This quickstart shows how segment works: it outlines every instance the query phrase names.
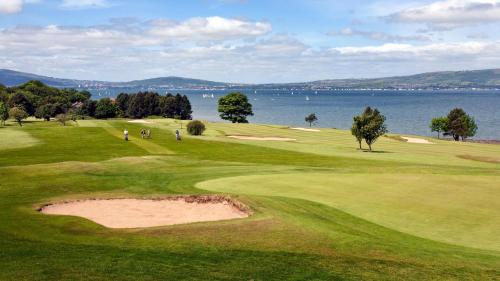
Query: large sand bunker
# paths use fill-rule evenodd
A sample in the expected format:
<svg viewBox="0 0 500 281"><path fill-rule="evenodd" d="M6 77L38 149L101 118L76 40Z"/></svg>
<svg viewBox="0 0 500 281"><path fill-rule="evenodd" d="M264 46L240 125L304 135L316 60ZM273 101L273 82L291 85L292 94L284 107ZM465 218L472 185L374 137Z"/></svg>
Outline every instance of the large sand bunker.
<svg viewBox="0 0 500 281"><path fill-rule="evenodd" d="M412 143L427 144L433 144L433 143L425 139L417 138L408 137L402 136L401 138L405 139L408 143Z"/></svg>
<svg viewBox="0 0 500 281"><path fill-rule="evenodd" d="M135 228L159 226L211 221L226 220L247 217L250 213L248 208L242 204L229 198L218 196L181 196L177 197L170 197L159 199L102 199L82 200L45 205L38 210L45 214L78 216L83 217L109 228Z"/></svg>
<svg viewBox="0 0 500 281"><path fill-rule="evenodd" d="M309 132L320 132L320 130L318 129L307 128L297 127L293 127L289 129L296 130L297 130Z"/></svg>
<svg viewBox="0 0 500 281"><path fill-rule="evenodd" d="M231 135L226 137L242 140L246 140L265 141L293 141L297 140L292 138L276 137L266 137L248 136Z"/></svg>

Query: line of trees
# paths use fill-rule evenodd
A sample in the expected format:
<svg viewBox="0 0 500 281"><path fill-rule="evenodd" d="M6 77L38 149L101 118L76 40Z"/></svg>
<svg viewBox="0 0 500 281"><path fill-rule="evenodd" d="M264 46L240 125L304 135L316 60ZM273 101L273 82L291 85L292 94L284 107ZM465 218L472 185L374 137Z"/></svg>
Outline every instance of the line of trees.
<svg viewBox="0 0 500 281"><path fill-rule="evenodd" d="M135 94L130 94L122 93L117 96L116 101L120 116L134 118L142 118L153 115L184 120L192 120L192 109L191 104L187 96L178 94L175 95L169 94L162 96L154 92L140 92Z"/></svg>
<svg viewBox="0 0 500 281"><path fill-rule="evenodd" d="M478 128L474 118L466 113L462 108L454 108L449 112L447 116L437 117L432 119L430 124L430 128L432 132L438 132L438 138L440 138L441 133L446 136L452 136L455 141L459 141L460 139L463 141L467 138L475 135Z"/></svg>
<svg viewBox="0 0 500 281"><path fill-rule="evenodd" d="M78 106L83 107L87 104L93 102L90 100L91 94L87 91L78 91L74 89L60 89L48 86L39 81L33 80L18 86L6 87L0 84L0 117L2 125L9 117L16 120L21 125L23 120L29 116L33 116L47 120L60 114L65 114L69 112L75 112Z"/></svg>
<svg viewBox="0 0 500 281"><path fill-rule="evenodd" d="M84 119L86 117L91 117L101 119L119 117L142 118L154 115L185 120L192 119L192 111L190 102L187 96L169 94L162 96L153 92L141 92L134 94L120 94L116 100L105 98L98 100L91 100L91 94L87 91L78 91L74 89L61 89L48 86L39 81L33 80L18 86L6 87L0 84L0 124L3 125L8 118L15 119L21 125L23 120L30 116L49 121L51 118L55 118L63 124L68 120Z"/></svg>

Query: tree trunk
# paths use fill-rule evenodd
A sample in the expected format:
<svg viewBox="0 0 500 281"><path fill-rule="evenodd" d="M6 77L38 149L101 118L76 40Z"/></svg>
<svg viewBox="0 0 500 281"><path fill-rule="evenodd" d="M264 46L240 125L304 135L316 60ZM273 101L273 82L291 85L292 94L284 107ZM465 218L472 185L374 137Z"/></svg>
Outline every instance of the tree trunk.
<svg viewBox="0 0 500 281"><path fill-rule="evenodd" d="M369 144L369 150L372 151L371 144L369 142L368 146Z"/></svg>
<svg viewBox="0 0 500 281"><path fill-rule="evenodd" d="M440 139L440 132L438 130L438 139Z"/></svg>

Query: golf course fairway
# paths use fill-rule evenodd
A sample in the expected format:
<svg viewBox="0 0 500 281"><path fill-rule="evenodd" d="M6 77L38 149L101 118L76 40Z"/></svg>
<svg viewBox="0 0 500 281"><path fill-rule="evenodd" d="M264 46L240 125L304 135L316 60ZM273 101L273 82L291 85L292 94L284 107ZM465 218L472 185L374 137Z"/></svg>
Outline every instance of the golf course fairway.
<svg viewBox="0 0 500 281"><path fill-rule="evenodd" d="M373 146L374 152L359 150L357 142L347 131L324 128L312 130L297 130L283 126L205 122L207 129L201 137L189 136L185 130L187 122L169 119L151 119L141 122L124 119L68 121L66 127L58 123L30 119L21 127L11 121L0 129L0 280L500 280L500 145L449 141L417 136L388 135L380 138ZM225 219L146 227L107 227L85 217L42 213L41 208L52 204L90 200L129 202L145 201L155 203L158 198L181 196L188 198L209 198L208 194L249 208L248 216L220 216ZM152 137L144 140L139 133L142 128L150 129ZM175 130L181 131L183 141L176 141ZM123 140L123 129L129 130L129 141ZM428 141L407 142L404 137ZM140 212L132 206L129 212Z"/></svg>

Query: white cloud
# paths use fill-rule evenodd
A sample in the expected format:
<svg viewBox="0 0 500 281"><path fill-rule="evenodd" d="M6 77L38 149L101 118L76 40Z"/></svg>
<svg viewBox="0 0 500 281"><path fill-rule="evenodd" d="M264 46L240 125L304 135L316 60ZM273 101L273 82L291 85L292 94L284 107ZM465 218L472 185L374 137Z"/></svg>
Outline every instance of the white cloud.
<svg viewBox="0 0 500 281"><path fill-rule="evenodd" d="M384 32L374 31L368 31L360 30L352 28L345 28L338 31L331 31L326 34L332 36L347 36L345 37L357 36L372 40L379 41L393 42L414 41L430 41L430 38L428 36L420 35L392 35Z"/></svg>
<svg viewBox="0 0 500 281"><path fill-rule="evenodd" d="M222 17L215 16L213 17L200 18L202 17L192 18L182 22L178 22L165 20L159 20L151 22L153 26L150 31L152 35L172 38L199 39L217 40L233 38L252 37L260 36L269 33L271 30L271 24L266 22L256 22L245 20L224 18Z"/></svg>
<svg viewBox="0 0 500 281"><path fill-rule="evenodd" d="M61 7L67 9L77 9L94 8L98 8L109 7L110 3L106 0L63 0L61 4Z"/></svg>
<svg viewBox="0 0 500 281"><path fill-rule="evenodd" d="M422 23L427 24L430 29L451 29L473 24L480 24L496 22L500 22L500 0L442 0L426 5L413 8L404 9L398 12L392 14L388 17L390 21L406 23Z"/></svg>
<svg viewBox="0 0 500 281"><path fill-rule="evenodd" d="M0 3L0 13L7 14L17 13L21 11L23 7L23 0L1 0Z"/></svg>

